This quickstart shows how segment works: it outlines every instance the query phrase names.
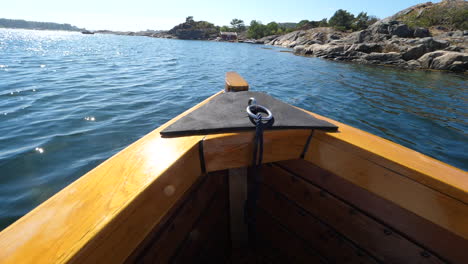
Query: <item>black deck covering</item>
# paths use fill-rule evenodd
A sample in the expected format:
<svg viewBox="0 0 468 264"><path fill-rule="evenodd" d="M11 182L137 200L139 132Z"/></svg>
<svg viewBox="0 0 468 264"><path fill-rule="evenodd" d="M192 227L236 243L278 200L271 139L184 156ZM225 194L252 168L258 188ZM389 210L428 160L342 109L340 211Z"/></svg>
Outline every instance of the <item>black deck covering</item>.
<svg viewBox="0 0 468 264"><path fill-rule="evenodd" d="M258 92L243 91L239 92L222 93L213 98L209 102L190 113L180 119L160 132L163 137L172 137L181 136L198 135L255 130L255 125L249 118L246 111L249 98L254 97L258 105L261 105L267 108L272 112L274 119L270 127L264 129L318 129L328 131L337 131L338 127L328 122L316 118L290 105L276 99L271 96L264 93Z"/></svg>

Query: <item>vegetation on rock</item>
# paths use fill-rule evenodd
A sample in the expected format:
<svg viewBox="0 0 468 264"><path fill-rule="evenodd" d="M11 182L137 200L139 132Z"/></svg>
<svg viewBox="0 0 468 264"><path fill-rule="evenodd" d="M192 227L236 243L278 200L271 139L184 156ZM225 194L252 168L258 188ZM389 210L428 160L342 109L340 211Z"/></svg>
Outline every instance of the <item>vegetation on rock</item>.
<svg viewBox="0 0 468 264"><path fill-rule="evenodd" d="M329 20L329 25L337 29L341 30L345 30L350 29L352 24L354 20L354 15L342 9L338 9L334 14Z"/></svg>
<svg viewBox="0 0 468 264"><path fill-rule="evenodd" d="M427 4L415 9L408 13L401 15L395 19L402 21L410 27L423 27L442 26L450 30L468 30L468 2L461 0L445 0L438 4Z"/></svg>
<svg viewBox="0 0 468 264"><path fill-rule="evenodd" d="M374 23L378 20L375 16L368 16L366 12L360 12L357 17L343 9L338 9L328 22L329 26L333 27L338 30L345 31L350 29L354 31L366 29L366 28Z"/></svg>

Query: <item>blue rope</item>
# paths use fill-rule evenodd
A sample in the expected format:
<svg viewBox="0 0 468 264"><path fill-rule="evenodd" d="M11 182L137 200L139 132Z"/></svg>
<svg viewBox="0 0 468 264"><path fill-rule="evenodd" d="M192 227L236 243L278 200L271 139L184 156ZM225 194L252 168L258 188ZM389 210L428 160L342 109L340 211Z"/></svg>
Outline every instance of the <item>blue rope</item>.
<svg viewBox="0 0 468 264"><path fill-rule="evenodd" d="M260 167L262 163L263 157L263 126L262 117L260 113L259 114L258 112L257 117L255 120L256 127L256 131L254 141L254 152L252 166L255 167Z"/></svg>
<svg viewBox="0 0 468 264"><path fill-rule="evenodd" d="M252 166L253 182L249 189L245 209L246 222L247 222L249 230L249 240L252 248L255 248L256 242L256 227L257 223L256 218L256 212L257 204L259 196L259 186L260 182L261 168L263 157L263 138L264 124L262 121L262 117L260 113L258 113L255 120L256 130L254 140L254 146Z"/></svg>

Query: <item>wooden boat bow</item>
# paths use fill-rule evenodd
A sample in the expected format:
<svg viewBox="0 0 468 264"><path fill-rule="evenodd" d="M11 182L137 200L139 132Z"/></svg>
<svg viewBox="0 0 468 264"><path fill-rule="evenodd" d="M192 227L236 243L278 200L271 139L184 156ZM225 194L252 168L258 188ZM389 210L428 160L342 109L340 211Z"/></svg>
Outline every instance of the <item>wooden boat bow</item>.
<svg viewBox="0 0 468 264"><path fill-rule="evenodd" d="M159 132L183 116L211 100L215 94L132 144L74 182L43 203L0 233L0 263L121 263L127 260L151 232L168 221L168 216L179 204L202 175L200 163L199 142L203 140L203 153L207 172L212 172L250 166L254 132L228 133L203 136L192 136L173 138L162 138ZM340 129L339 133L316 132L303 159L333 176L322 176L318 178L324 184L328 184L326 179L341 179L328 188L340 188L346 185L353 185L376 197L389 206L385 208L351 195L349 199L368 210L372 217L381 219L418 245L430 248L445 260L461 263L468 260L468 254L459 249L468 245L468 174L461 170L376 136L316 114L305 111L310 114L338 125ZM276 162L280 165L301 171L305 164L293 160L299 160L311 131L304 130L292 130L264 131L264 163ZM247 90L249 85L236 73L227 73L226 91ZM438 227L436 232L453 243L448 246L426 228ZM386 211L403 213L386 215Z"/></svg>

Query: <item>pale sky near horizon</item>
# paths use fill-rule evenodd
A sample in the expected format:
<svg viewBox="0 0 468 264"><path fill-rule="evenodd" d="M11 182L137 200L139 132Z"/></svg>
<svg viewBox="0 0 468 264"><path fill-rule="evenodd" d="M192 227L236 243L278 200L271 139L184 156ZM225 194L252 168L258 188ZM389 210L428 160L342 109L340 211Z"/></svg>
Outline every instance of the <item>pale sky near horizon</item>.
<svg viewBox="0 0 468 264"><path fill-rule="evenodd" d="M387 17L403 9L419 3L427 2L427 0L333 0L328 1L310 0L285 1L277 0L247 0L227 1L205 0L192 1L188 0L97 0L2 0L0 11L0 18L19 19L47 22L67 23L92 30L103 29L129 31L134 31L150 29L157 30L167 30L180 23L184 22L187 16L194 16L194 20L205 20L220 26L228 24L234 18L243 19L247 25L254 19L267 23L272 21L281 22L297 22L303 19L314 20L319 20L323 18L330 18L337 9L344 9L356 15L361 11L382 18Z"/></svg>

